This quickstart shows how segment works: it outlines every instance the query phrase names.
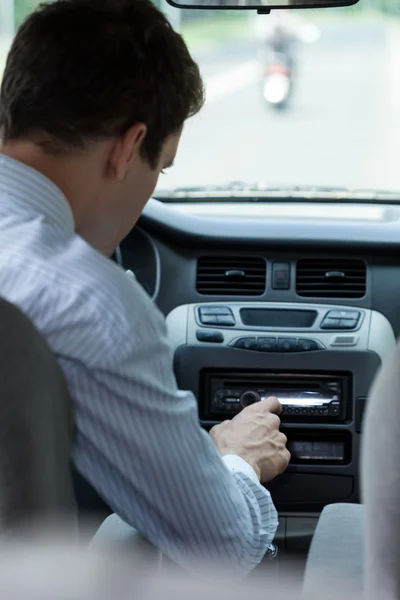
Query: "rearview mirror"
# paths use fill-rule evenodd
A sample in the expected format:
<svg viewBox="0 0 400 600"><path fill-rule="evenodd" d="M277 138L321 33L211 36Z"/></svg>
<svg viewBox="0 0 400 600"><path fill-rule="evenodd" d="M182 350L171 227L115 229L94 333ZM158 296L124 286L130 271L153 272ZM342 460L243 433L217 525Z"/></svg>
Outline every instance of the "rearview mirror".
<svg viewBox="0 0 400 600"><path fill-rule="evenodd" d="M261 13L267 13L274 9L291 8L295 9L318 8L327 8L351 6L357 4L359 0L166 0L169 4L175 7L185 9L232 9L230 8L241 9L256 10Z"/></svg>

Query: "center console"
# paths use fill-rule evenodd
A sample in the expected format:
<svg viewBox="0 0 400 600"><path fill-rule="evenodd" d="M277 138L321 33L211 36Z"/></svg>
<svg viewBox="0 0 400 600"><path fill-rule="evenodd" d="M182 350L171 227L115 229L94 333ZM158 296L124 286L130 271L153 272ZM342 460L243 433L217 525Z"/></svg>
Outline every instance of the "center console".
<svg viewBox="0 0 400 600"><path fill-rule="evenodd" d="M326 504L337 502L360 502L359 457L363 414L370 388L379 367L395 346L395 339L391 325L383 315L374 311L343 306L257 303L215 303L211 304L194 304L177 307L167 318L169 338L174 350L175 371L179 388L191 390L197 398L201 425L207 430L224 419L231 419L247 406L276 395L283 407L281 428L287 436L292 458L288 470L268 485L280 514L281 527L285 528L285 539L298 540L298 536L289 535L289 527L302 522L306 528L316 523L316 516Z"/></svg>

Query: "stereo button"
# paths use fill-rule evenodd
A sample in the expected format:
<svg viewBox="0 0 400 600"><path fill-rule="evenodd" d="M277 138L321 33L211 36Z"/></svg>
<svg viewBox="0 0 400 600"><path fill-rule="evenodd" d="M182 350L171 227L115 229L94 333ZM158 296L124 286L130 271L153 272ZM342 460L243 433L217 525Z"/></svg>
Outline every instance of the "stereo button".
<svg viewBox="0 0 400 600"><path fill-rule="evenodd" d="M221 343L225 340L221 332L208 330L198 330L196 333L197 340L201 342L217 343Z"/></svg>
<svg viewBox="0 0 400 600"><path fill-rule="evenodd" d="M232 311L229 307L219 306L204 306L199 308L199 318L201 323L205 325L214 325L219 324L225 326L231 326L235 325L235 320Z"/></svg>
<svg viewBox="0 0 400 600"><path fill-rule="evenodd" d="M297 339L293 338L279 338L278 341L278 350L281 351L288 352L292 352L297 350Z"/></svg>
<svg viewBox="0 0 400 600"><path fill-rule="evenodd" d="M352 329L356 327L358 322L358 319L341 319L340 322L340 326L339 324L340 329Z"/></svg>
<svg viewBox="0 0 400 600"><path fill-rule="evenodd" d="M217 306L210 306L212 307L206 306L208 307L200 307L199 311L201 315L211 315L215 316L220 315L232 315L232 311L229 307Z"/></svg>
<svg viewBox="0 0 400 600"><path fill-rule="evenodd" d="M258 393L254 391L247 391L242 394L240 399L240 403L242 406L244 408L253 404L260 401L261 399Z"/></svg>
<svg viewBox="0 0 400 600"><path fill-rule="evenodd" d="M205 325L218 325L217 316L209 315L202 315L201 313L200 319L201 323Z"/></svg>
<svg viewBox="0 0 400 600"><path fill-rule="evenodd" d="M325 318L321 325L321 329L340 329L340 319L326 318Z"/></svg>
<svg viewBox="0 0 400 600"><path fill-rule="evenodd" d="M240 339L236 341L235 346L237 348L250 350L257 349L257 341L255 337L248 337L244 338L240 338Z"/></svg>
<svg viewBox="0 0 400 600"><path fill-rule="evenodd" d="M299 339L298 342L298 349L302 351L314 351L319 349L319 347L316 341L312 340L304 339Z"/></svg>
<svg viewBox="0 0 400 600"><path fill-rule="evenodd" d="M276 350L277 345L276 338L270 337L259 337L257 340L257 350L267 352Z"/></svg>
<svg viewBox="0 0 400 600"><path fill-rule="evenodd" d="M327 317L337 319L358 319L360 315L359 311L353 311L343 310L339 311L333 310L328 312Z"/></svg>
<svg viewBox="0 0 400 600"><path fill-rule="evenodd" d="M217 322L219 325L226 326L234 326L235 324L235 320L233 316L227 315L218 315L217 318Z"/></svg>

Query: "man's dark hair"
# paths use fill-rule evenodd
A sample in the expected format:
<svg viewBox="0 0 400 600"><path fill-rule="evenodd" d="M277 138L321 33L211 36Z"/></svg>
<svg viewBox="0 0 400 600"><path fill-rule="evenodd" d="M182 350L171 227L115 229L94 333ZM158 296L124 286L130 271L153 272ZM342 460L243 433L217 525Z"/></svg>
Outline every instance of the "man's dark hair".
<svg viewBox="0 0 400 600"><path fill-rule="evenodd" d="M154 169L158 161L163 142L171 134L178 132L186 119L199 111L204 101L204 91L198 67L191 57L181 36L175 32L163 14L148 0L57 0L52 3L42 5L28 17L18 31L8 56L0 93L0 126L4 143L19 139L30 139L41 145L44 151L52 154L87 148L92 142L123 134L130 126L141 122L147 125L147 133L142 146L142 155Z"/></svg>

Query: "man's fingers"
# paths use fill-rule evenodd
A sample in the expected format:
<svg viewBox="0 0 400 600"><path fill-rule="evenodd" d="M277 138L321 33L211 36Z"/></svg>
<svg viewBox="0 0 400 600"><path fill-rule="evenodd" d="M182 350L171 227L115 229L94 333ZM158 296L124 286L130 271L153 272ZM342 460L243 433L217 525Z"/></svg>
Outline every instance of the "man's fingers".
<svg viewBox="0 0 400 600"><path fill-rule="evenodd" d="M272 396L271 396L262 401L262 406L265 410L274 414L279 415L281 414L283 408L281 404L277 398Z"/></svg>
<svg viewBox="0 0 400 600"><path fill-rule="evenodd" d="M267 398L261 402L256 402L248 406L243 410L250 411L256 411L268 412L278 416L282 413L283 408L279 401L276 397L271 396ZM238 412L237 418L240 414Z"/></svg>
<svg viewBox="0 0 400 600"><path fill-rule="evenodd" d="M289 464L291 459L291 454L290 452L286 447L285 452L285 462L287 467L288 465Z"/></svg>

